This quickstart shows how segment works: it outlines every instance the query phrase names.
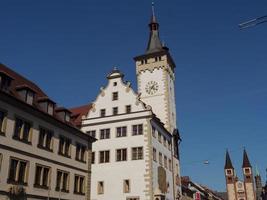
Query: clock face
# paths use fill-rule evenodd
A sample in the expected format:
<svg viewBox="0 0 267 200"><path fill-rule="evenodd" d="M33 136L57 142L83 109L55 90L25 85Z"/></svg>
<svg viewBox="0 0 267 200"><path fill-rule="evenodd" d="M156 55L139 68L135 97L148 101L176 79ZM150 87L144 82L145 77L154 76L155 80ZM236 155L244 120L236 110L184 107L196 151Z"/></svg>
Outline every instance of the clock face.
<svg viewBox="0 0 267 200"><path fill-rule="evenodd" d="M157 82L155 81L149 81L146 85L145 89L147 93L151 95L155 94L158 90L159 87Z"/></svg>

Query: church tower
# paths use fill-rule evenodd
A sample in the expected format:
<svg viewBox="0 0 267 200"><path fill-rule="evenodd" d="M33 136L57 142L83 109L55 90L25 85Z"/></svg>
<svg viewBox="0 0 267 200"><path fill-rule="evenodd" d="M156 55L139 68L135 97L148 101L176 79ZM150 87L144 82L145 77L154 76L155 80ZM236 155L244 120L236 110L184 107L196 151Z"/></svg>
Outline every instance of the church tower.
<svg viewBox="0 0 267 200"><path fill-rule="evenodd" d="M256 200L262 200L262 191L263 189L261 177L257 167L256 165L256 173L255 178L256 194Z"/></svg>
<svg viewBox="0 0 267 200"><path fill-rule="evenodd" d="M249 160L246 150L244 148L243 157L243 166L242 164L244 179L245 191L247 199L248 200L254 200L256 199L255 196L254 186L253 177L252 167Z"/></svg>
<svg viewBox="0 0 267 200"><path fill-rule="evenodd" d="M152 5L152 15L151 20L149 24L149 28L150 32L148 44L146 50L145 54L135 57L134 59L136 63L136 71L137 77L138 91L141 95L141 100L147 104L151 106L153 111L157 116L164 124L167 130L172 133L176 128L176 117L175 94L174 82L175 80L175 64L169 52L169 49L163 45L160 39L159 34L159 24L157 21L154 10L154 5Z"/></svg>
<svg viewBox="0 0 267 200"><path fill-rule="evenodd" d="M227 149L226 155L225 166L224 168L225 172L226 184L227 188L228 200L237 200L236 191L236 180L235 171L231 161L230 156L228 151Z"/></svg>

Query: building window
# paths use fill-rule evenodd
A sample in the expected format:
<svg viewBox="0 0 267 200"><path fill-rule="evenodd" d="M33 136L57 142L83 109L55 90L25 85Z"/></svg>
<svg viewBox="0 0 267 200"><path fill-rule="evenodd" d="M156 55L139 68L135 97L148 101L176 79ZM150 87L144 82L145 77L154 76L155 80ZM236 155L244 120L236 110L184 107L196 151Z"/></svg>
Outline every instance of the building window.
<svg viewBox="0 0 267 200"><path fill-rule="evenodd" d="M157 153L155 148L153 148L153 159L156 163L157 159Z"/></svg>
<svg viewBox="0 0 267 200"><path fill-rule="evenodd" d="M43 189L47 189L49 188L50 180L50 167L48 167L40 165L37 164L36 167L35 176L35 180L34 187L43 188Z"/></svg>
<svg viewBox="0 0 267 200"><path fill-rule="evenodd" d="M108 150L104 151L100 151L99 154L99 163L108 163L110 159L110 151Z"/></svg>
<svg viewBox="0 0 267 200"><path fill-rule="evenodd" d="M172 142L168 141L168 150L172 151L171 150L171 143Z"/></svg>
<svg viewBox="0 0 267 200"><path fill-rule="evenodd" d="M127 197L126 200L140 200L140 198L138 197Z"/></svg>
<svg viewBox="0 0 267 200"><path fill-rule="evenodd" d="M248 174L250 173L250 169L249 168L245 168L245 173Z"/></svg>
<svg viewBox="0 0 267 200"><path fill-rule="evenodd" d="M168 160L166 156L164 154L164 166L167 170L168 166L167 163L168 165Z"/></svg>
<svg viewBox="0 0 267 200"><path fill-rule="evenodd" d="M30 140L32 128L32 124L30 122L17 118L16 117L15 121L14 136L13 137L14 139L22 141L27 143L31 143Z"/></svg>
<svg viewBox="0 0 267 200"><path fill-rule="evenodd" d="M117 149L116 152L116 161L126 161L127 159L127 149Z"/></svg>
<svg viewBox="0 0 267 200"><path fill-rule="evenodd" d="M113 92L112 95L112 101L118 100L118 92Z"/></svg>
<svg viewBox="0 0 267 200"><path fill-rule="evenodd" d="M156 135L156 131L155 127L152 126L152 135L155 139Z"/></svg>
<svg viewBox="0 0 267 200"><path fill-rule="evenodd" d="M170 158L169 161L169 170L172 171L172 162Z"/></svg>
<svg viewBox="0 0 267 200"><path fill-rule="evenodd" d="M118 113L118 107L113 107L113 115L117 115Z"/></svg>
<svg viewBox="0 0 267 200"><path fill-rule="evenodd" d="M117 86L117 82L113 82L113 86Z"/></svg>
<svg viewBox="0 0 267 200"><path fill-rule="evenodd" d="M104 194L104 182L103 181L99 181L97 187L97 193L100 194Z"/></svg>
<svg viewBox="0 0 267 200"><path fill-rule="evenodd" d="M53 132L50 130L40 127L39 130L39 134L38 147L44 149L51 151L52 151L52 146L53 146L52 142Z"/></svg>
<svg viewBox="0 0 267 200"><path fill-rule="evenodd" d="M83 194L81 195L85 194L85 177L83 176L75 175L74 180L74 193L77 194Z"/></svg>
<svg viewBox="0 0 267 200"><path fill-rule="evenodd" d="M85 132L90 136L94 138L96 138L96 130L92 130Z"/></svg>
<svg viewBox="0 0 267 200"><path fill-rule="evenodd" d="M6 124L7 116L6 118L7 114L7 113L3 111L0 110L0 134L4 134L6 130Z"/></svg>
<svg viewBox="0 0 267 200"><path fill-rule="evenodd" d="M105 117L106 113L106 109L101 109L100 112L100 117Z"/></svg>
<svg viewBox="0 0 267 200"><path fill-rule="evenodd" d="M158 140L161 144L162 142L162 136L160 132L158 132Z"/></svg>
<svg viewBox="0 0 267 200"><path fill-rule="evenodd" d="M132 148L132 160L139 160L143 159L143 147L136 147Z"/></svg>
<svg viewBox="0 0 267 200"><path fill-rule="evenodd" d="M18 184L25 185L27 184L27 180L28 162L26 161L15 158L11 158L10 162L9 173L8 183L14 184Z"/></svg>
<svg viewBox="0 0 267 200"><path fill-rule="evenodd" d="M57 171L57 175L56 186L55 190L58 191L64 192L68 193L69 191L69 172L58 170Z"/></svg>
<svg viewBox="0 0 267 200"><path fill-rule="evenodd" d="M130 193L130 180L124 180L123 183L123 192L126 193Z"/></svg>
<svg viewBox="0 0 267 200"><path fill-rule="evenodd" d="M163 153L159 152L159 164L162 165L162 154Z"/></svg>
<svg viewBox="0 0 267 200"><path fill-rule="evenodd" d="M125 126L121 127L117 127L116 129L117 131L116 136L119 137L126 137L127 133L127 127Z"/></svg>
<svg viewBox="0 0 267 200"><path fill-rule="evenodd" d="M163 135L163 143L166 148L167 146L167 140Z"/></svg>
<svg viewBox="0 0 267 200"><path fill-rule="evenodd" d="M147 59L144 60L145 64L149 63L148 62Z"/></svg>
<svg viewBox="0 0 267 200"><path fill-rule="evenodd" d="M126 105L126 113L131 113L131 105Z"/></svg>
<svg viewBox="0 0 267 200"><path fill-rule="evenodd" d="M91 155L91 164L94 164L95 162L95 152L92 152Z"/></svg>
<svg viewBox="0 0 267 200"><path fill-rule="evenodd" d="M145 64L144 63L144 60L141 60L141 65Z"/></svg>
<svg viewBox="0 0 267 200"><path fill-rule="evenodd" d="M132 128L132 135L142 135L143 133L143 124L139 124L137 125L133 125Z"/></svg>
<svg viewBox="0 0 267 200"><path fill-rule="evenodd" d="M232 170L227 170L227 175L232 175Z"/></svg>
<svg viewBox="0 0 267 200"><path fill-rule="evenodd" d="M110 137L110 129L101 129L100 132L100 139L109 139Z"/></svg>
<svg viewBox="0 0 267 200"><path fill-rule="evenodd" d="M2 163L3 159L3 155L4 154L0 153L0 173L1 171Z"/></svg>
<svg viewBox="0 0 267 200"><path fill-rule="evenodd" d="M76 159L77 161L86 162L85 156L86 152L86 146L85 146L81 144L77 143L76 146Z"/></svg>
<svg viewBox="0 0 267 200"><path fill-rule="evenodd" d="M70 158L71 156L71 140L62 136L60 136L59 139L59 149L58 154L63 156L68 157Z"/></svg>

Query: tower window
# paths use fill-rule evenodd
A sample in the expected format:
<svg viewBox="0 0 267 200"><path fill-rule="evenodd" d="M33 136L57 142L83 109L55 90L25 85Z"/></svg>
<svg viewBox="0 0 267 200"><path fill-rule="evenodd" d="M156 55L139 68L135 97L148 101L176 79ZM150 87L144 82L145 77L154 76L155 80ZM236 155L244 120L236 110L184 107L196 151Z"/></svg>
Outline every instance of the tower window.
<svg viewBox="0 0 267 200"><path fill-rule="evenodd" d="M130 191L130 180L124 180L123 185L123 192L125 193L129 193Z"/></svg>
<svg viewBox="0 0 267 200"><path fill-rule="evenodd" d="M118 92L113 92L112 95L112 99L113 101L118 100Z"/></svg>
<svg viewBox="0 0 267 200"><path fill-rule="evenodd" d="M245 173L248 174L250 173L250 169L249 168L245 168Z"/></svg>
<svg viewBox="0 0 267 200"><path fill-rule="evenodd" d="M102 181L98 182L98 187L97 188L98 194L104 194L104 183L105 182Z"/></svg>
<svg viewBox="0 0 267 200"><path fill-rule="evenodd" d="M117 82L113 82L113 86L117 86Z"/></svg>
<svg viewBox="0 0 267 200"><path fill-rule="evenodd" d="M232 174L232 170L227 170L227 175L231 175Z"/></svg>

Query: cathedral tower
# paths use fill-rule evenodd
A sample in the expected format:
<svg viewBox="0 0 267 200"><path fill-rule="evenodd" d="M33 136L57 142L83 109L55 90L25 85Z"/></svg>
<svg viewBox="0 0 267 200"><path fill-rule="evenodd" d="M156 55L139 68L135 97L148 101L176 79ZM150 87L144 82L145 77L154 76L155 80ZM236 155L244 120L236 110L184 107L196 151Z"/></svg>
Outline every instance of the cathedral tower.
<svg viewBox="0 0 267 200"><path fill-rule="evenodd" d="M262 200L262 191L263 189L261 177L257 167L256 168L255 182L256 190L256 200Z"/></svg>
<svg viewBox="0 0 267 200"><path fill-rule="evenodd" d="M226 184L227 188L228 200L237 200L236 193L236 180L235 171L231 161L230 156L228 151L227 149L226 155L225 166L224 168L225 172Z"/></svg>
<svg viewBox="0 0 267 200"><path fill-rule="evenodd" d="M244 150L243 155L243 166L242 164L244 179L245 191L247 199L248 200L255 200L255 194L254 187L253 176L252 167L249 160L246 150Z"/></svg>
<svg viewBox="0 0 267 200"><path fill-rule="evenodd" d="M167 130L172 133L176 128L176 117L175 94L175 90L174 86L175 76L174 70L175 68L175 64L169 52L169 49L163 45L160 39L159 34L159 24L157 21L154 10L154 5L152 5L152 15L151 20L149 24L149 28L150 32L148 44L146 50L145 54L135 57L134 59L136 63L136 70L138 87L138 91L141 95L141 100L147 104L151 106L153 111L157 116L164 124Z"/></svg>

